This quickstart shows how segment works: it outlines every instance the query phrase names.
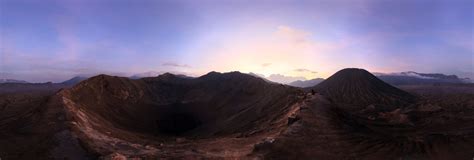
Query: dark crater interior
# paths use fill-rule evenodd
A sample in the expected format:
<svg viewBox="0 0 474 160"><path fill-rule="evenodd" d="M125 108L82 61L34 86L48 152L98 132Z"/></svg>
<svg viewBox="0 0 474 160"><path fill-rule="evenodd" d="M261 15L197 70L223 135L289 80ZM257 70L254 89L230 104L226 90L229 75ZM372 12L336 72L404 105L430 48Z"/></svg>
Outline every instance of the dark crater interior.
<svg viewBox="0 0 474 160"><path fill-rule="evenodd" d="M177 103L172 105L164 107L165 109L155 112L159 115L155 121L156 127L156 132L165 135L180 136L202 125L206 118L202 117L199 113L190 109L197 106L193 105L186 105Z"/></svg>

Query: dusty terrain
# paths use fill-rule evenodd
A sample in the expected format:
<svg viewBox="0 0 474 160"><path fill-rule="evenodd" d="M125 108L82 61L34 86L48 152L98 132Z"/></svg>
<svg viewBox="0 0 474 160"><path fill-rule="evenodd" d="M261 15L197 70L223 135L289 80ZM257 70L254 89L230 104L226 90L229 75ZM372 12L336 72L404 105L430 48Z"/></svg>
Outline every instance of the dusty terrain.
<svg viewBox="0 0 474 160"><path fill-rule="evenodd" d="M156 77L133 80L127 78L102 75L93 77L67 89L52 89L47 91L4 93L0 95L0 158L5 159L89 159L120 157L151 159L162 158L185 159L400 159L472 159L474 152L474 85L419 86L391 86L381 81L367 71L358 69L346 69L337 73L313 88L314 95L311 91L268 82L256 77L235 72L221 74L215 72L196 78L179 77L171 74L166 74Z"/></svg>

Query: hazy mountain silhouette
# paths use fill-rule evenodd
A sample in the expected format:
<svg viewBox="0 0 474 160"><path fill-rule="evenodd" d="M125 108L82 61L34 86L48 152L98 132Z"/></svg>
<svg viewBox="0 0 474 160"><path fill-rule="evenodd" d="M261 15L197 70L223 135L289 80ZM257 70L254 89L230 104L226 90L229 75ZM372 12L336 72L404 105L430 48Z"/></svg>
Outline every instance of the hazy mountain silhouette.
<svg viewBox="0 0 474 160"><path fill-rule="evenodd" d="M60 84L71 86L76 84L88 78L86 77L81 76L77 76L75 77L74 77L68 80L61 82Z"/></svg>
<svg viewBox="0 0 474 160"><path fill-rule="evenodd" d="M28 82L23 80L9 79L0 79L0 83L30 83Z"/></svg>
<svg viewBox="0 0 474 160"><path fill-rule="evenodd" d="M137 79L149 77L156 77L160 75L168 73L177 75L178 76L185 78L194 78L192 77L180 72L174 73L176 72L166 72L154 71L150 71L148 72L147 72L135 74L129 77L131 79Z"/></svg>
<svg viewBox="0 0 474 160"><path fill-rule="evenodd" d="M71 87L84 80L88 78L87 77L77 76L68 80L58 83L47 82L43 83L29 83L25 81L15 82L4 83L0 83L0 93L28 93L30 92L53 93L63 88L67 88Z"/></svg>
<svg viewBox="0 0 474 160"><path fill-rule="evenodd" d="M288 84L295 81L300 80L305 80L305 78L304 77L296 76L290 76L279 74L272 74L265 78L271 81L284 84Z"/></svg>
<svg viewBox="0 0 474 160"><path fill-rule="evenodd" d="M312 87L320 83L326 79L320 78L314 78L316 79L306 80L299 80L289 83L288 85L296 87L304 88L308 87Z"/></svg>

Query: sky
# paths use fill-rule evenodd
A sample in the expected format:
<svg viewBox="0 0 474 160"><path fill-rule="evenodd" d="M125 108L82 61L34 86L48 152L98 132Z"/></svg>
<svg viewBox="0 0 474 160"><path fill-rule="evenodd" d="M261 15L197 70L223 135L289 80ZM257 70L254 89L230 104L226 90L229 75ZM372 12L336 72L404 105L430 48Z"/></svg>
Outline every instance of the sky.
<svg viewBox="0 0 474 160"><path fill-rule="evenodd" d="M0 78L22 79L32 82L61 81L77 75L92 75L100 73L124 76L154 72L171 72L197 76L213 71L223 72L238 71L246 73L250 72L270 77L279 77L286 80L326 78L340 69L352 67L363 68L373 72L389 73L407 71L453 74L474 79L474 1L470 0L397 0L270 0L175 0L171 1L157 0L124 1L120 0L0 0Z"/></svg>

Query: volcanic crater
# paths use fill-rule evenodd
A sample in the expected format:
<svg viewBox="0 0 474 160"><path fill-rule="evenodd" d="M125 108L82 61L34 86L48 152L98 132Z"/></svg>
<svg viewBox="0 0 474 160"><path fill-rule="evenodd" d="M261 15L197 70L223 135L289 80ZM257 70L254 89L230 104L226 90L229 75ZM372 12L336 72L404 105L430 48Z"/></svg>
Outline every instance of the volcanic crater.
<svg viewBox="0 0 474 160"><path fill-rule="evenodd" d="M164 74L156 77L133 80L128 78L100 75L87 80L70 89L59 92L68 111L69 118L74 122L74 126L86 137L91 139L91 145L97 141L107 141L107 138L99 138L97 134L102 134L112 138L127 139L132 139L132 142L139 143L152 140L157 144L178 139L206 139L220 137L251 137L256 135L279 131L285 126L288 115L298 100L297 96L301 91L296 88L268 82L260 78L236 72L224 73L212 72L206 75L196 78L183 77L171 74Z"/></svg>

